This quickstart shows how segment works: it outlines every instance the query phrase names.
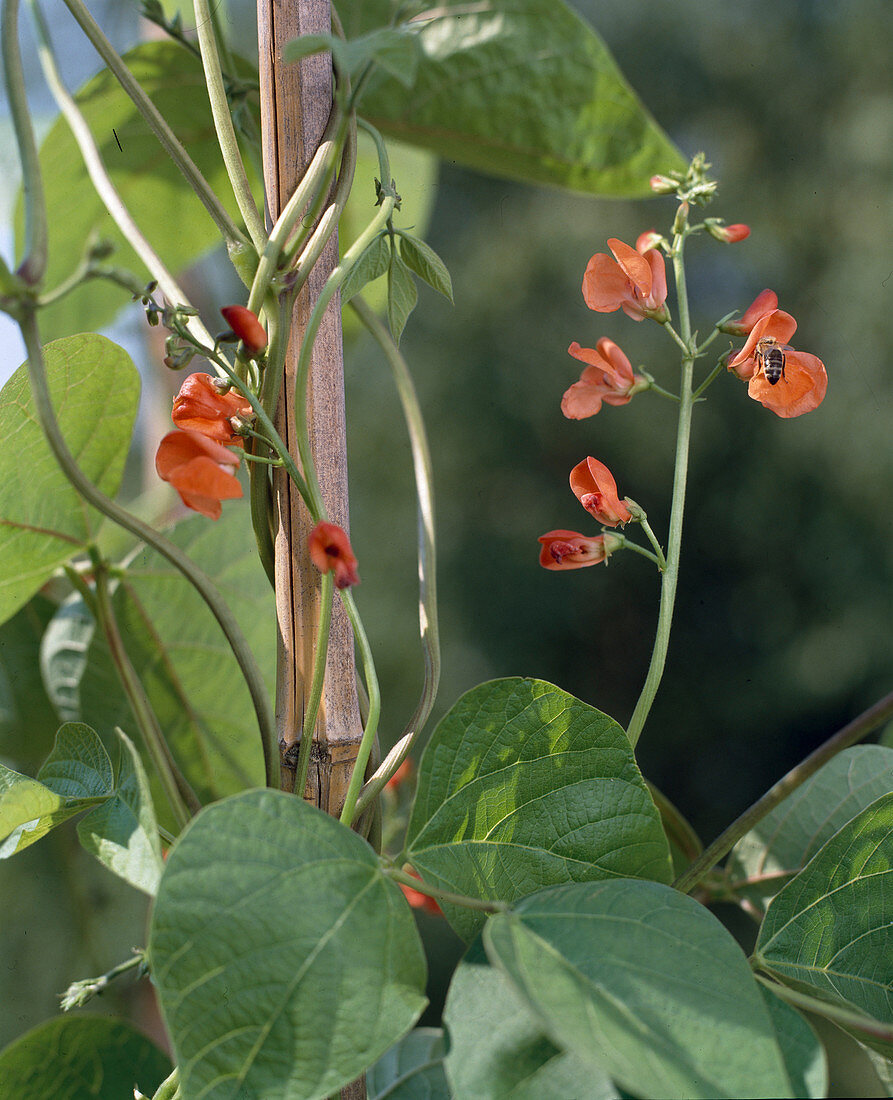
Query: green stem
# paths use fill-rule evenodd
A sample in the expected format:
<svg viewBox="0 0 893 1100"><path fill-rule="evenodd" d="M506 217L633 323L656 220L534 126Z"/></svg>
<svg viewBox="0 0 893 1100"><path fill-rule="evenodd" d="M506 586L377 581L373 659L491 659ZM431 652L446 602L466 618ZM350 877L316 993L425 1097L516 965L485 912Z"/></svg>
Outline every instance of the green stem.
<svg viewBox="0 0 893 1100"><path fill-rule="evenodd" d="M19 269L21 276L31 285L40 285L46 271L48 234L46 209L38 151L28 107L26 88L19 44L18 27L19 0L4 0L0 28L0 44L2 50L4 81L22 168L25 215L25 253Z"/></svg>
<svg viewBox="0 0 893 1100"><path fill-rule="evenodd" d="M380 713L381 700L378 680L370 645L352 595L349 588L339 590L339 594L353 629L355 641L360 654L369 698L369 711L356 760L354 765L340 818L342 823L349 825L355 820L357 798L365 777L366 768L375 740Z"/></svg>
<svg viewBox="0 0 893 1100"><path fill-rule="evenodd" d="M234 244L249 245L248 239L232 220L216 194L154 104L136 80L81 0L64 0L71 14L139 112L164 149L182 173L225 239Z"/></svg>
<svg viewBox="0 0 893 1100"><path fill-rule="evenodd" d="M308 379L313 348L322 319L330 302L349 272L358 261L365 249L387 222L395 206L395 198L391 195L386 195L378 212L332 271L317 300L310 315L301 345L296 367L295 390L295 420L299 455L309 491L308 508L314 521L325 519L327 515L320 488L310 445L307 421L307 399Z"/></svg>
<svg viewBox="0 0 893 1100"><path fill-rule="evenodd" d="M644 686L634 710L627 732L631 745L636 746L660 684L666 659L678 580L693 404L692 392L694 357L690 350L691 331L684 262L684 231L676 232L673 247L673 259L682 339L673 334L684 349L677 430L675 465L665 569L662 574L661 595L655 642Z"/></svg>
<svg viewBox="0 0 893 1100"><path fill-rule="evenodd" d="M507 903L500 901L487 901L450 892L431 885L393 866L384 866L384 873L393 880L437 900L488 913L496 913L508 911L510 907Z"/></svg>
<svg viewBox="0 0 893 1100"><path fill-rule="evenodd" d="M89 1000L105 991L112 981L138 967L145 965L145 952L139 951L126 961L119 964L103 974L95 978L83 979L72 983L61 998L61 1006L64 1012L85 1005Z"/></svg>
<svg viewBox="0 0 893 1100"><path fill-rule="evenodd" d="M740 816L713 842L702 853L672 885L686 894L732 849L739 839L752 830L755 825L787 798L802 784L842 750L858 742L893 716L893 692L891 692L850 722L791 770Z"/></svg>
<svg viewBox="0 0 893 1100"><path fill-rule="evenodd" d="M43 353L33 310L28 310L19 322L28 355L29 378L39 420L50 447L68 480L86 501L104 515L155 549L179 571L196 589L209 608L220 626L246 681L257 719L263 747L267 784L277 789L279 785L279 754L278 739L268 691L254 655L230 609L212 581L187 555L162 535L102 493L83 473L75 461L60 430L50 397Z"/></svg>
<svg viewBox="0 0 893 1100"><path fill-rule="evenodd" d="M333 109L323 137L300 182L277 219L264 246L250 291L247 307L257 314L264 305L273 278L279 269L294 226L302 216L305 208L310 201L324 194L328 176L338 150L343 142L347 122L345 116Z"/></svg>
<svg viewBox="0 0 893 1100"><path fill-rule="evenodd" d="M722 372L726 366L725 361L725 356L723 356L714 367L704 380L693 393L693 401L698 401L706 390Z"/></svg>
<svg viewBox="0 0 893 1100"><path fill-rule="evenodd" d="M622 541L618 549L633 551L646 558L661 569L665 568L665 564L658 559L657 555L633 542L623 535L616 532L611 532L615 537L619 537Z"/></svg>
<svg viewBox="0 0 893 1100"><path fill-rule="evenodd" d="M154 766L178 826L181 830L202 806L180 773L165 741L161 729L142 684L126 652L111 602L105 563L96 562L95 588L97 617L106 639L111 657L150 758Z"/></svg>
<svg viewBox="0 0 893 1100"><path fill-rule="evenodd" d="M87 122L61 80L46 25L36 0L29 0L38 37L38 52L46 81L75 138L94 188L124 236L150 272L169 301L173 303L188 305L188 299L136 224L111 181ZM187 327L202 343L213 344L213 339L197 317L190 317Z"/></svg>
<svg viewBox="0 0 893 1100"><path fill-rule="evenodd" d="M410 438L418 504L419 624L424 657L424 682L418 703L396 745L363 788L357 803L357 812L361 813L378 794L409 753L430 715L438 690L441 668L436 582L436 551L433 503L433 470L424 422L412 378L406 363L385 326L361 296L357 295L350 302L357 315L379 344L391 368L402 406Z"/></svg>
<svg viewBox="0 0 893 1100"><path fill-rule="evenodd" d="M332 614L333 594L333 574L329 572L322 575L320 593L320 616L317 630L313 672L309 694L305 709L300 747L296 768L294 792L303 798L307 780L314 732L321 702L325 674Z"/></svg>
<svg viewBox="0 0 893 1100"><path fill-rule="evenodd" d="M755 979L781 999L797 1008L826 1018L843 1026L888 1043L893 1042L893 1025L817 997L813 997L774 980L770 980L758 973L754 973ZM754 962L759 966L759 959Z"/></svg>
<svg viewBox="0 0 893 1100"><path fill-rule="evenodd" d="M256 205L239 148L231 116L223 78L212 16L208 0L194 0L196 27L213 119L222 156L235 198L249 234L259 254L266 244L267 236L263 219Z"/></svg>

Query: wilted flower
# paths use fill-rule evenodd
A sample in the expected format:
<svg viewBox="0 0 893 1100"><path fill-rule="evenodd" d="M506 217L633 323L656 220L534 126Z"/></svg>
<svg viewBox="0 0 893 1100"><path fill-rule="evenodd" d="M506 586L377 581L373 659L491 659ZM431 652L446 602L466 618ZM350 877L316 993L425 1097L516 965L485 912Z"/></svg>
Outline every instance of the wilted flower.
<svg viewBox="0 0 893 1100"><path fill-rule="evenodd" d="M219 443L197 432L189 430L176 430L169 433L161 440L155 459L156 470L160 478L173 486L186 506L212 519L218 519L222 513L221 501L243 497L242 486L232 472L239 464L239 457Z"/></svg>
<svg viewBox="0 0 893 1100"><path fill-rule="evenodd" d="M607 338L600 338L595 349L585 348L575 341L567 348L570 355L587 364L578 382L574 383L563 395L561 406L563 414L570 419L585 419L598 413L603 402L613 406L620 406L629 402L637 386L647 384L642 376L634 374L629 359L614 342Z"/></svg>
<svg viewBox="0 0 893 1100"><path fill-rule="evenodd" d="M599 253L590 259L583 277L583 295L588 307L597 312L613 312L620 308L635 321L648 317L665 322L668 316L665 304L667 293L666 274L663 256L657 249L649 248L643 254L621 241L613 238L607 242L614 257Z"/></svg>
<svg viewBox="0 0 893 1100"><path fill-rule="evenodd" d="M236 416L249 420L254 416L248 401L234 389L226 389L213 377L204 373L194 373L185 379L173 403L172 420L178 428L195 431L224 444L244 445L242 438L234 433L231 418Z"/></svg>
<svg viewBox="0 0 893 1100"><path fill-rule="evenodd" d="M312 563L323 573L333 572L335 586L341 589L360 583L356 568L357 560L352 550L348 536L340 526L321 520L311 531L308 542L309 553Z"/></svg>
<svg viewBox="0 0 893 1100"><path fill-rule="evenodd" d="M570 476L570 486L584 508L599 522L605 526L613 527L627 522L633 517L626 505L619 499L615 480L606 466L598 460L588 457L572 469Z"/></svg>

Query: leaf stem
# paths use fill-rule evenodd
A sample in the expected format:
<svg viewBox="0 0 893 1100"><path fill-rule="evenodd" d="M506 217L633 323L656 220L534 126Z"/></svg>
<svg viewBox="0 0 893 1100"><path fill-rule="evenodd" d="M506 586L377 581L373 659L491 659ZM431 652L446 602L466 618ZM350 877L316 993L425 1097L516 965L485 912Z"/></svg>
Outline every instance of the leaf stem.
<svg viewBox="0 0 893 1100"><path fill-rule="evenodd" d="M46 81L76 140L94 188L118 227L157 282L163 292L171 303L188 305L188 299L135 222L110 179L90 129L82 113L61 80L45 21L36 0L28 0L34 17L38 40L38 52ZM189 318L187 326L196 337L206 344L213 344L213 339L196 315Z"/></svg>
<svg viewBox="0 0 893 1100"><path fill-rule="evenodd" d="M855 1010L848 1010L842 1006L818 997L813 997L776 980L771 980L756 972L754 978L781 999L797 1008L826 1018L846 1028L850 1028L877 1039L881 1039L888 1043L893 1042L893 1024L881 1021ZM759 960L755 960L756 964L760 965Z"/></svg>
<svg viewBox="0 0 893 1100"><path fill-rule="evenodd" d="M322 319L329 304L347 275L359 259L367 246L389 219L396 201L393 195L385 195L378 212L331 272L311 312L300 348L295 374L295 419L299 455L309 491L308 508L315 522L327 517L310 446L307 422L307 401L308 379L313 348Z"/></svg>
<svg viewBox="0 0 893 1100"><path fill-rule="evenodd" d="M4 0L0 28L0 46L2 50L4 81L22 167L25 214L25 254L19 267L19 273L29 284L40 285L46 271L48 248L47 216L38 151L29 111L18 33L19 0Z"/></svg>
<svg viewBox="0 0 893 1100"><path fill-rule="evenodd" d="M333 594L333 574L329 572L322 574L320 593L320 614L316 636L313 673L308 697L304 712L302 733L295 775L294 792L303 797L307 781L314 732L321 702L325 675L332 614Z"/></svg>
<svg viewBox="0 0 893 1100"><path fill-rule="evenodd" d="M842 750L858 742L893 716L893 691L874 704L836 733L791 770L719 835L673 884L675 889L688 893L738 841L803 783Z"/></svg>
<svg viewBox="0 0 893 1100"><path fill-rule="evenodd" d="M234 129L221 68L213 20L208 0L194 0L196 27L213 119L223 159L236 201L251 239L260 255L266 243L267 236L263 218L258 209L249 183Z"/></svg>
<svg viewBox="0 0 893 1100"><path fill-rule="evenodd" d="M412 378L405 360L382 322L361 296L357 294L349 303L380 346L390 366L402 405L410 439L416 486L418 511L419 624L424 657L424 680L421 694L416 707L397 743L361 791L357 804L358 814L374 799L407 756L430 715L438 690L441 668L436 581L436 551L433 502L433 470L424 422Z"/></svg>
<svg viewBox="0 0 893 1100"><path fill-rule="evenodd" d="M63 0L70 12L100 56L119 83L171 159L178 167L225 239L234 244L249 246L248 238L232 220L216 194L164 118L143 90L81 0Z"/></svg>
<svg viewBox="0 0 893 1100"><path fill-rule="evenodd" d="M365 777L365 773L377 732L381 703L379 684L371 648L350 589L346 588L338 591L353 630L355 641L361 657L369 700L369 710L358 753L352 771L340 819L342 823L349 825L355 820L357 798Z"/></svg>
<svg viewBox="0 0 893 1100"><path fill-rule="evenodd" d="M114 612L109 592L106 563L99 561L97 556L95 562L95 603L97 618L105 636L114 665L146 747L179 828L183 828L194 814L201 810L201 804L180 772L166 743L156 716L143 686L127 654Z"/></svg>
<svg viewBox="0 0 893 1100"><path fill-rule="evenodd" d="M672 249L681 331L681 338L671 333L684 350L677 430L675 465L665 569L662 573L661 596L655 642L645 682L626 733L634 747L640 736L660 684L666 659L678 580L693 404L693 377L694 355L690 349L691 330L684 261L684 226L678 226Z"/></svg>
<svg viewBox="0 0 893 1100"><path fill-rule="evenodd" d="M438 900L472 909L490 913L507 912L511 907L503 901L485 901L480 899L453 893L434 886L401 870L394 866L385 866L383 870L385 874L396 882Z"/></svg>

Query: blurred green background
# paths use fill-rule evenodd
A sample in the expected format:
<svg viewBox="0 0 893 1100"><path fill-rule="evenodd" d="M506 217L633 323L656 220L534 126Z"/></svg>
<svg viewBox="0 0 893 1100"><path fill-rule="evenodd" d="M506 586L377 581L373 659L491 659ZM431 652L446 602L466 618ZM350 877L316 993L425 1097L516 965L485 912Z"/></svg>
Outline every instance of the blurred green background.
<svg viewBox="0 0 893 1100"><path fill-rule="evenodd" d="M687 157L703 149L721 186L709 214L752 226L751 238L732 247L698 237L688 251L693 324L705 334L718 318L770 286L799 323L796 345L825 361L831 383L823 406L802 418L784 422L754 402L731 376L718 379L696 411L680 588L666 674L638 751L643 769L709 840L794 763L889 689L893 678L893 508L893 388L890 347L893 342L893 84L893 8L887 0L654 4L639 0L572 3L603 36L632 85ZM427 417L434 460L444 674L436 718L465 690L488 678L517 674L544 677L626 723L637 698L650 655L659 593L653 568L636 555L617 555L608 567L553 574L537 566L537 535L556 527L596 531L567 487L569 469L590 453L611 467L621 492L643 504L658 538L665 540L675 432L672 406L651 394L582 422L564 420L558 402L581 369L565 348L608 336L672 390L679 369L674 347L657 325L589 312L579 290L585 264L613 235L632 243L644 229L669 230L673 200L602 201L490 179L442 164L427 237L453 273L455 308L425 289L402 341ZM354 335L346 355L353 539L363 580L356 596L372 639L384 696L383 738L392 741L413 709L421 681L416 609L415 510L408 444L389 374L372 342ZM2 866L3 926L0 1044L56 1011L54 995L76 978L112 965L144 938L142 901L91 867L70 830ZM232 5L237 42L244 43L253 5ZM115 944L99 939L102 908L115 917ZM63 898L80 898L72 916Z"/></svg>

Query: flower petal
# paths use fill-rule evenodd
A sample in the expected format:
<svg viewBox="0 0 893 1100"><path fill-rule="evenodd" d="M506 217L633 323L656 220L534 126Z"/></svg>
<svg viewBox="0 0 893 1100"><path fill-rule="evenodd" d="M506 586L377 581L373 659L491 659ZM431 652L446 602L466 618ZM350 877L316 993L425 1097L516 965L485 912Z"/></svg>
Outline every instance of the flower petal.
<svg viewBox="0 0 893 1100"><path fill-rule="evenodd" d="M822 361L812 354L790 350L785 352L785 364L784 375L773 387L761 372L754 374L748 385L748 395L782 418L793 418L814 410L824 400L828 383L826 370Z"/></svg>

